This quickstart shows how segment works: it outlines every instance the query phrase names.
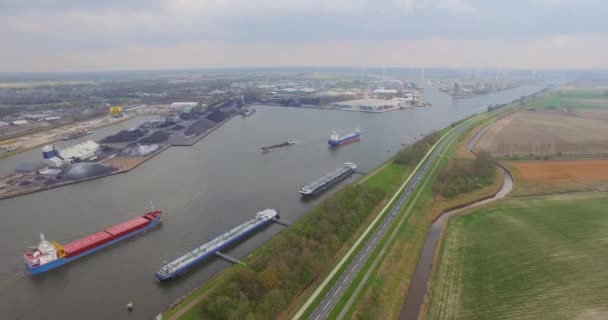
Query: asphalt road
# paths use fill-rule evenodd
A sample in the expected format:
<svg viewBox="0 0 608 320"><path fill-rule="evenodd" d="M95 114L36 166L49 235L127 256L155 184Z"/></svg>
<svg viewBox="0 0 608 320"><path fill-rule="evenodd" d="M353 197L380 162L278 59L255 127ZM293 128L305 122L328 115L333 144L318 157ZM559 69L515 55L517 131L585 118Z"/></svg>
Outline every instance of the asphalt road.
<svg viewBox="0 0 608 320"><path fill-rule="evenodd" d="M391 225L396 219L403 208L423 179L422 179L447 145L469 125L463 125L451 132L449 136L442 140L425 162L412 177L406 187L406 192L403 193L396 204L382 222L341 275L314 310L309 319L316 320L327 319L332 310L360 271L385 235Z"/></svg>

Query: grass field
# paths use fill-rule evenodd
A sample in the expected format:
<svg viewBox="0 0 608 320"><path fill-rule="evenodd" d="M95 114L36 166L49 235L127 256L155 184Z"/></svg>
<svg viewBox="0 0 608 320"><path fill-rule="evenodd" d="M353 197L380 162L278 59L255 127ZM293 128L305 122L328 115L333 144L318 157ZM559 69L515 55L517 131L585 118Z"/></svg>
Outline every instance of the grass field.
<svg viewBox="0 0 608 320"><path fill-rule="evenodd" d="M497 204L451 220L443 249L439 267L434 277L429 319L608 319L608 249L608 215L605 209L608 205L607 193L581 193L566 195L510 199Z"/></svg>

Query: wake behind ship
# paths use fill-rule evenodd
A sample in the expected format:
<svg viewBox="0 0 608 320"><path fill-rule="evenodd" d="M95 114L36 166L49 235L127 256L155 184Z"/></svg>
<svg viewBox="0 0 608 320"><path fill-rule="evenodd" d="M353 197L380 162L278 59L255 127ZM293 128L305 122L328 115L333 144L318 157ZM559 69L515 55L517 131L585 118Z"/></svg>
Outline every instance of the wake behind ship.
<svg viewBox="0 0 608 320"><path fill-rule="evenodd" d="M348 134L344 135L340 135L335 131L332 132L328 141L329 147L333 148L359 140L361 135L361 130L357 129L352 132Z"/></svg>
<svg viewBox="0 0 608 320"><path fill-rule="evenodd" d="M270 223L275 219L279 218L279 212L274 209L266 209L254 215L256 216L225 233L198 247L187 253L164 265L155 272L155 276L160 280L167 280L179 276L207 258L215 254L227 246L239 240L258 229Z"/></svg>
<svg viewBox="0 0 608 320"><path fill-rule="evenodd" d="M25 264L28 271L33 275L39 274L53 269L84 256L91 253L140 233L150 230L158 226L161 220L161 211L152 211L141 216L90 235L64 245L62 245L55 241L47 241L42 233L40 236L41 240L38 246L29 250L24 254Z"/></svg>

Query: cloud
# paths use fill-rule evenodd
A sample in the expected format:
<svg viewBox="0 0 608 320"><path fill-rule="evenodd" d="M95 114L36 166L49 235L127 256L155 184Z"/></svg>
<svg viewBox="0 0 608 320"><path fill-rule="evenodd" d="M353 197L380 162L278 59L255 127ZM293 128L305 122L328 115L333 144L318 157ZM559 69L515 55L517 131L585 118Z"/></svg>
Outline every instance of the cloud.
<svg viewBox="0 0 608 320"><path fill-rule="evenodd" d="M451 11L463 13L471 13L475 12L473 5L465 0L440 0L437 5L438 8Z"/></svg>
<svg viewBox="0 0 608 320"><path fill-rule="evenodd" d="M539 39L524 41L489 40L463 40L439 38L416 40L351 41L291 43L261 42L250 44L216 41L182 43L171 47L149 46L129 46L109 49L76 51L65 54L39 56L34 52L18 56L7 55L0 63L0 69L7 71L76 71L99 70L128 70L219 67L343 66L350 67L378 66L419 67L429 66L455 68L512 68L535 69L568 68L572 69L591 68L608 68L608 61L604 58L608 53L608 36L585 35L581 36L558 35ZM27 70L19 65L19 61L28 61ZM586 50L593 45L594 50Z"/></svg>
<svg viewBox="0 0 608 320"><path fill-rule="evenodd" d="M436 39L460 44L451 55L462 61L467 59L459 48L477 41L481 43L534 43L567 37L608 36L608 19L604 19L604 14L608 9L608 2L601 0L587 0L584 6L569 0L532 0L528 1L490 0L305 0L295 1L273 0L82 0L0 0L0 37L7 46L2 54L24 58L13 63L27 69L33 64L25 58L45 60L45 56L60 57L86 53L91 56L98 52L131 52L136 48L145 48L178 54L176 48L193 45L222 44L219 48L256 48L262 50L267 44L278 50L302 46L315 53L311 48L323 45L334 48L336 43L352 46L356 43L423 43ZM415 51L417 47L407 47Z"/></svg>

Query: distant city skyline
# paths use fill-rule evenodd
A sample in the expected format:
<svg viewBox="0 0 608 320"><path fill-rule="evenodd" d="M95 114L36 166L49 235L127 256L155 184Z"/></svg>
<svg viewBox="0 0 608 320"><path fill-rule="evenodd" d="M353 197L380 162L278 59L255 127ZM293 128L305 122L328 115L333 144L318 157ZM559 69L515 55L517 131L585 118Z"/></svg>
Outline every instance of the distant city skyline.
<svg viewBox="0 0 608 320"><path fill-rule="evenodd" d="M97 71L192 68L318 66L423 67L525 69L608 69L608 23L603 16L608 10L608 2L597 0L581 2L570 0L491 1L475 0L303 0L295 2L272 0L249 1L243 0L209 1L179 0L126 1L110 0L86 0L75 3L65 0L4 0L0 5L0 36L4 41L0 64L0 72Z"/></svg>

